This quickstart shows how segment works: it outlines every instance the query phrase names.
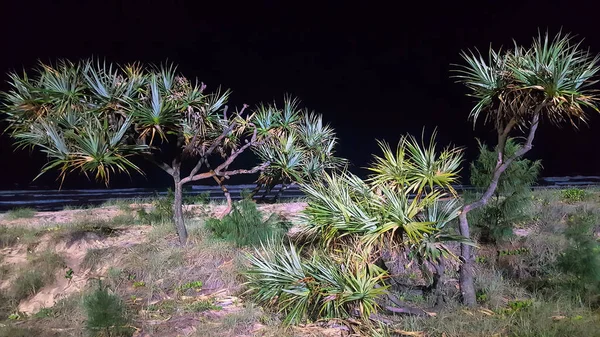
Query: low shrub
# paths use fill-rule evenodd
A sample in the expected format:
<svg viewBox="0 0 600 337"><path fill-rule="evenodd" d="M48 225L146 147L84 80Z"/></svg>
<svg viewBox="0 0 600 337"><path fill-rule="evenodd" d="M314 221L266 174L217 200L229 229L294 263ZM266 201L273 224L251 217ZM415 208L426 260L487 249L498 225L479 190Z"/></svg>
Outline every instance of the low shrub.
<svg viewBox="0 0 600 337"><path fill-rule="evenodd" d="M95 290L84 297L83 302L86 314L86 326L91 335L98 336L131 336L134 331L128 326L129 320L126 314L125 306L118 296L109 292L107 287L103 287L100 282Z"/></svg>
<svg viewBox="0 0 600 337"><path fill-rule="evenodd" d="M114 253L115 247L107 247L105 248L96 248L88 249L80 265L81 268L86 269L93 269L99 264L104 261Z"/></svg>
<svg viewBox="0 0 600 337"><path fill-rule="evenodd" d="M188 305L186 309L193 312L202 312L212 310L220 310L223 308L219 306L217 306L210 300L201 300L192 303Z"/></svg>
<svg viewBox="0 0 600 337"><path fill-rule="evenodd" d="M231 212L221 219L212 218L207 220L205 224L215 237L233 242L239 247L244 246L257 245L271 238L279 238L283 236L289 228L288 224L279 220L276 215L272 215L265 220L262 213L258 210L255 203L249 200L242 200L234 205Z"/></svg>
<svg viewBox="0 0 600 337"><path fill-rule="evenodd" d="M406 317L401 322L401 329L406 333L400 335L458 337L471 336L541 337L592 336L597 336L600 329L600 317L589 309L577 306L568 301L532 301L512 302L501 311L493 312L485 309L463 310L455 308L448 308L440 312L434 317L421 318L417 317Z"/></svg>
<svg viewBox="0 0 600 337"><path fill-rule="evenodd" d="M14 280L13 285L11 289L11 293L13 297L19 301L34 295L46 284L45 279L41 272L37 270L27 270L22 273Z"/></svg>
<svg viewBox="0 0 600 337"><path fill-rule="evenodd" d="M203 205L207 204L210 200L210 193L209 191L205 191L195 195L184 195L183 199L183 203L186 204Z"/></svg>
<svg viewBox="0 0 600 337"><path fill-rule="evenodd" d="M388 276L384 270L365 261L361 256L347 252L346 258L339 258L316 251L310 258L301 258L299 250L292 245L276 244L269 242L263 252L256 250L255 255L248 256L252 266L247 273L249 294L257 303L267 306L274 306L285 315L284 322L288 324L323 318L347 318L353 316L367 318L378 309L376 300L386 292L387 287L383 280Z"/></svg>
<svg viewBox="0 0 600 337"><path fill-rule="evenodd" d="M512 237L514 225L529 219L528 210L533 199L531 195L531 187L536 181L541 169L541 162L521 158L514 161L506 170L499 179L497 188L486 205L469 213L470 222L479 233L480 239L485 242L496 242ZM471 183L476 189L476 193L466 193L464 198L468 201L477 199L488 187L495 169L498 156L496 151L488 149L486 145L480 143L480 155L471 165ZM508 139L506 143L505 155L511 156L521 147L512 139Z"/></svg>
<svg viewBox="0 0 600 337"><path fill-rule="evenodd" d="M5 218L9 220L12 220L24 218L30 218L34 217L37 211L35 209L31 208L19 208L11 210L10 210L5 214Z"/></svg>
<svg viewBox="0 0 600 337"><path fill-rule="evenodd" d="M140 221L145 224L156 225L167 223L171 223L173 218L173 211L174 195L173 191L169 189L166 196L157 196L152 203L152 208L148 211L142 208L137 211L137 214ZM184 197L183 203L186 204L202 203L206 196L199 195L197 196ZM190 212L184 208L184 217L190 217Z"/></svg>
<svg viewBox="0 0 600 337"><path fill-rule="evenodd" d="M586 193L584 190L576 188L568 188L570 189L563 190L562 193L562 197L563 201L570 203L580 202L584 200Z"/></svg>
<svg viewBox="0 0 600 337"><path fill-rule="evenodd" d="M596 215L590 212L580 212L569 217L567 222L568 226L565 231L565 235L569 241L569 245L563 253L558 257L558 265L559 269L569 276L568 280L568 287L573 290L577 291L582 297L592 301L600 301L600 243L595 239L593 230L597 219Z"/></svg>

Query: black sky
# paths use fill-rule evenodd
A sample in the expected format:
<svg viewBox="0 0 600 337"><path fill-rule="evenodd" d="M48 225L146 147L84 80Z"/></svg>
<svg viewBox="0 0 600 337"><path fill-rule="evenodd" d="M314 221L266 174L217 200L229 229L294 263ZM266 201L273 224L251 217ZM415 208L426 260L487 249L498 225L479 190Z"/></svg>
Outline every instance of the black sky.
<svg viewBox="0 0 600 337"><path fill-rule="evenodd" d="M460 62L459 51L466 48L510 45L513 38L526 45L540 28L555 33L561 28L585 38L585 45L600 53L600 31L594 1L551 1L403 2L317 3L281 1L269 2L245 1L241 4L232 1L215 4L203 1L132 1L112 2L96 1L71 3L56 1L3 1L0 5L0 29L2 40L0 51L0 89L6 89L6 71L35 67L37 60L53 61L59 58L77 59L95 56L118 62L142 61L158 63L167 59L176 63L187 77L196 77L213 88L219 85L233 89L232 105L250 104L279 99L287 92L299 96L307 107L321 113L336 129L341 140L340 153L354 164L353 171L359 173L377 151L376 138L395 143L403 133L420 134L423 127L429 132L438 126L440 144L452 143L466 147L469 161L476 153L475 136L492 142L493 134L489 127L480 125L476 132L466 118L472 106L464 88L450 79L450 64ZM589 125L578 132L542 125L530 157L542 159L544 167L543 175L600 175L600 160L597 149L600 144L600 117L594 115ZM0 141L0 189L27 187L46 159L38 153L16 152L7 136L3 135ZM169 181L162 173L153 171L147 179L118 179L117 186L166 186ZM55 175L49 174L34 184L46 187L56 187ZM72 179L65 187L92 186L81 179Z"/></svg>

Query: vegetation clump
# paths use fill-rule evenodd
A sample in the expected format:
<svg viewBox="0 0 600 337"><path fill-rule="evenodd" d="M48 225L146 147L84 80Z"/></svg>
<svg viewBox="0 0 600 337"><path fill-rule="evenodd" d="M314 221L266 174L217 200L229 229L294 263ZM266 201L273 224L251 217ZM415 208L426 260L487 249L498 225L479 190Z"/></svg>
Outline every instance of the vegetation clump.
<svg viewBox="0 0 600 337"><path fill-rule="evenodd" d="M387 285L383 282L388 275L385 271L375 265L364 260L365 257L349 252L345 257L335 256L321 252L313 252L309 258L302 258L300 250L291 245L269 243L263 247L263 251L256 250L256 254L248 257L254 267L247 272L249 293L257 303L270 306L275 304L284 315L284 321L289 324L299 323L305 320L312 321L324 318L347 318L355 316L367 318L378 309L377 299L386 292Z"/></svg>
<svg viewBox="0 0 600 337"><path fill-rule="evenodd" d="M485 206L469 213L469 220L480 232L480 240L488 242L494 242L509 238L513 233L513 227L517 223L527 220L530 216L528 212L531 206L531 186L536 182L541 166L541 162L521 158L517 158L513 162L499 178L497 187ZM493 177L498 155L497 151L491 151L485 144L480 144L480 153L478 159L471 164L471 173L470 178L471 184L476 188L477 197L485 192ZM521 148L514 140L509 138L505 145L505 155L511 156ZM468 195L467 199L474 199L476 196Z"/></svg>
<svg viewBox="0 0 600 337"><path fill-rule="evenodd" d="M586 195L585 191L581 189L575 188L568 188L570 189L563 190L562 193L562 198L565 202L570 203L574 203L578 202L583 201Z"/></svg>
<svg viewBox="0 0 600 337"><path fill-rule="evenodd" d="M600 243L594 236L594 232L598 217L596 214L581 211L576 214L569 216L567 227L565 231L565 235L569 242L567 247L558 258L558 263L559 269L567 275L567 289L575 292L581 299L590 304L596 306L600 306Z"/></svg>
<svg viewBox="0 0 600 337"><path fill-rule="evenodd" d="M134 331L128 326L129 322L126 311L121 299L116 295L112 293L104 286L99 282L96 288L83 298L83 303L87 317L86 324L88 331L94 336L131 336Z"/></svg>
<svg viewBox="0 0 600 337"><path fill-rule="evenodd" d="M11 220L26 218L30 218L34 217L37 212L35 209L31 208L18 208L16 209L10 210L5 214L5 218Z"/></svg>
<svg viewBox="0 0 600 337"><path fill-rule="evenodd" d="M278 216L274 214L265 219L264 215L258 210L255 203L250 200L243 200L233 205L232 211L221 219L211 218L206 221L205 226L212 232L215 237L233 242L239 247L244 246L256 246L270 239L280 239L286 232L290 224L280 220Z"/></svg>

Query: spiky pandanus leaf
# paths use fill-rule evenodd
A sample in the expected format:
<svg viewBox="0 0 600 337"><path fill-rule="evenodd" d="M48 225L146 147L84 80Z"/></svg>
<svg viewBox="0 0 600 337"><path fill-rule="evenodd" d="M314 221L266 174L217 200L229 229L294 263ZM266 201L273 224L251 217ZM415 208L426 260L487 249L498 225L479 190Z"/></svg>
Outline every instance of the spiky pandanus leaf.
<svg viewBox="0 0 600 337"><path fill-rule="evenodd" d="M375 157L375 162L370 168L373 173L366 182L356 176L348 173L334 174L324 174L321 178L300 185L308 199L308 205L303 214L303 234L320 238L327 247L339 239L348 236L361 236L364 244L370 245L387 237L400 244L421 242L425 236L436 232L436 222L427 220L423 215L429 207L453 190L451 185L457 178L462 155L459 148L447 148L440 153L436 152L434 137L428 145L421 144L413 137L405 136L401 140L395 152L386 143L380 142L383 157Z"/></svg>
<svg viewBox="0 0 600 337"><path fill-rule="evenodd" d="M540 34L533 41L531 47L525 48L515 45L512 50L496 51L490 47L487 62L478 51L474 52L468 51L460 54L466 63L456 68L458 81L464 84L470 90L469 95L476 99L476 103L469 116L476 122L481 114L485 115L484 120L494 123L497 129L501 129L511 122L525 126L534 113L539 113L544 118L555 124L569 122L576 127L578 121L586 121L587 117L583 108L590 108L598 112L597 93L590 87L597 82L595 78L600 69L598 65L599 57L581 48L581 42L575 42L570 35L559 33L552 38L547 34Z"/></svg>
<svg viewBox="0 0 600 337"><path fill-rule="evenodd" d="M300 250L292 245L288 246L270 241L263 248L248 256L251 266L247 274L249 280L247 284L250 295L259 303L266 306L274 306L285 315L284 323L290 324L326 318L344 318L356 315L366 319L379 308L376 299L386 292L387 286L384 281L387 277L387 273L355 254L348 254L343 258L327 255L322 252L313 252L310 257L302 257Z"/></svg>

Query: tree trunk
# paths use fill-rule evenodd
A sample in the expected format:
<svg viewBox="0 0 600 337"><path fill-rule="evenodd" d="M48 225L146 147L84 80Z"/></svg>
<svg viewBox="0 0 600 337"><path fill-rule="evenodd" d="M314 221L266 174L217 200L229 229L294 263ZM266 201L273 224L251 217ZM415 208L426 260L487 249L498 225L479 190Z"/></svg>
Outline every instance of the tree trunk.
<svg viewBox="0 0 600 337"><path fill-rule="evenodd" d="M463 302L466 306L474 306L476 303L476 295L474 285L474 274L473 270L474 262L473 256L471 252L471 246L461 242L461 257L462 263L459 272L459 284ZM467 212L463 211L459 216L459 230L461 235L467 238L470 238L469 227L467 217Z"/></svg>
<svg viewBox="0 0 600 337"><path fill-rule="evenodd" d="M435 307L442 305L445 301L444 293L445 271L445 266L444 259L440 257L440 260L436 263L434 263L435 272L432 287L433 285L434 295L436 298Z"/></svg>
<svg viewBox="0 0 600 337"><path fill-rule="evenodd" d="M174 187L173 217L174 224L181 244L186 244L188 236L187 230L185 226L183 214L183 185L181 182L179 173L179 169L178 167L173 171Z"/></svg>
<svg viewBox="0 0 600 337"><path fill-rule="evenodd" d="M504 153L506 141L510 132L516 124L512 119L507 126L498 132L498 147L497 145L498 156L497 163L492 178L488 187L479 200L467 205L463 206L459 215L459 231L462 236L470 239L470 234L467 216L468 212L486 205L496 190L500 178L503 173L514 160L522 156L532 148L532 145L539 122L539 113L543 105L539 105L534 112L526 142L515 154L508 158L504 158ZM461 291L463 303L468 306L474 306L476 303L476 297L474 283L474 271L473 273L474 259L469 244L461 243L461 257L462 263L459 272L459 284Z"/></svg>

